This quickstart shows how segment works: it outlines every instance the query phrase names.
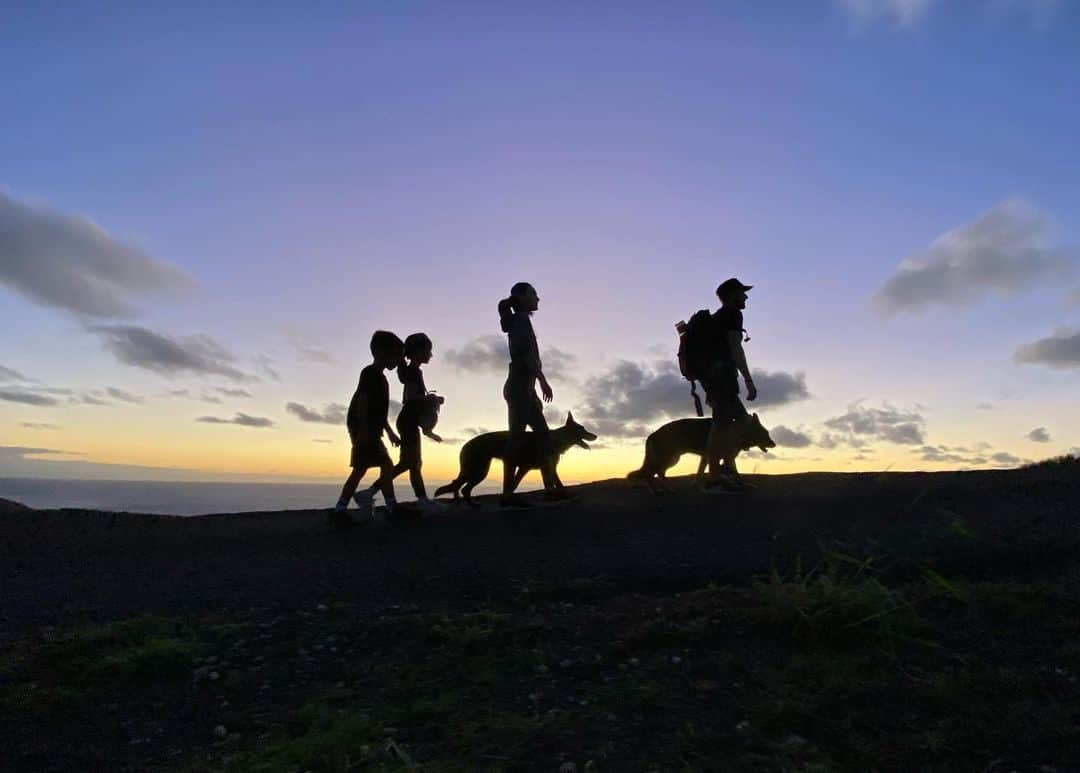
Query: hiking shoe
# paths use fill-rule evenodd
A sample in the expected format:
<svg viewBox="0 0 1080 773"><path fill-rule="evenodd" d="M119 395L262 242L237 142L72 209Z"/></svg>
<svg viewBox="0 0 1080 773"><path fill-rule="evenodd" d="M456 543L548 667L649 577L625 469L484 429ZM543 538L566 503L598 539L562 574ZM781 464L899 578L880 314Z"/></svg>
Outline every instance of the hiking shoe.
<svg viewBox="0 0 1080 773"><path fill-rule="evenodd" d="M499 503L502 508L530 508L534 507L533 503L516 494L504 494L500 496Z"/></svg>
<svg viewBox="0 0 1080 773"><path fill-rule="evenodd" d="M353 499L356 504L359 511L358 515L366 520L374 517L374 494L368 491L354 493Z"/></svg>

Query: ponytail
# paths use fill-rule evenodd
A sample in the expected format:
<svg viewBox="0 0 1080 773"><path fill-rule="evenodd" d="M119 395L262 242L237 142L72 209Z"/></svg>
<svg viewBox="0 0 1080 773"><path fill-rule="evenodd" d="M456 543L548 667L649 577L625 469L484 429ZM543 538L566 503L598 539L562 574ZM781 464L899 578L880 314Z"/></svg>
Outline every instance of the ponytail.
<svg viewBox="0 0 1080 773"><path fill-rule="evenodd" d="M508 333L511 329L515 313L514 302L512 296L499 301L498 306L498 310L500 318L500 328L504 333Z"/></svg>

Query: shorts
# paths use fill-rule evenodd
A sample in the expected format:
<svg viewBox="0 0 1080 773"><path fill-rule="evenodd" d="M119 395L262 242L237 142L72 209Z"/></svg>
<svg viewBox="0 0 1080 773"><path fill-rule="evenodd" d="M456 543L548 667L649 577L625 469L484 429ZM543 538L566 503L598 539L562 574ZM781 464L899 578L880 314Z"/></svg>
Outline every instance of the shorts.
<svg viewBox="0 0 1080 773"><path fill-rule="evenodd" d="M699 380L706 393L708 403L712 408L712 418L714 422L728 422L738 420L749 415L739 397L738 374L734 364L721 361L714 364L707 374Z"/></svg>
<svg viewBox="0 0 1080 773"><path fill-rule="evenodd" d="M422 463L420 428L415 422L410 420L404 409L397 418L396 425L400 439L400 446L399 465L411 468L418 467Z"/></svg>
<svg viewBox="0 0 1080 773"><path fill-rule="evenodd" d="M392 466L392 461L380 436L375 438L353 438L350 460L350 467L365 470L375 467Z"/></svg>

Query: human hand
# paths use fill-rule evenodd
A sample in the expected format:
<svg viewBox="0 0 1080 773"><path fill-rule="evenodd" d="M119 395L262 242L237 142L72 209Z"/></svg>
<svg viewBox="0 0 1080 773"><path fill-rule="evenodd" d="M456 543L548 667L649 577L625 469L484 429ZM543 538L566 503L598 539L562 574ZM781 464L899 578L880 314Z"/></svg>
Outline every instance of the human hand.
<svg viewBox="0 0 1080 773"><path fill-rule="evenodd" d="M747 394L747 401L754 401L757 396L757 390L753 380L746 380Z"/></svg>
<svg viewBox="0 0 1080 773"><path fill-rule="evenodd" d="M443 442L443 438L439 435L433 432L428 431L424 433L427 437L434 441L439 443Z"/></svg>
<svg viewBox="0 0 1080 773"><path fill-rule="evenodd" d="M552 402L553 398L553 391L546 379L541 379L540 386L541 384L541 390L544 401L548 403Z"/></svg>

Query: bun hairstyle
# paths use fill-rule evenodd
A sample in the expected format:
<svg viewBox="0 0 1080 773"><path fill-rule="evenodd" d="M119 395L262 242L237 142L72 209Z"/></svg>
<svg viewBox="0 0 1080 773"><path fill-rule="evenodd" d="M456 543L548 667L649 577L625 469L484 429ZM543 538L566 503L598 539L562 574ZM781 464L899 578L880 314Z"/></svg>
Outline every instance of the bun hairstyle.
<svg viewBox="0 0 1080 773"><path fill-rule="evenodd" d="M498 305L498 309L500 317L500 326L503 332L509 332L511 327L514 314L519 310L519 299L530 291L535 292L531 284L524 282L518 282L511 287L510 296L501 300Z"/></svg>

